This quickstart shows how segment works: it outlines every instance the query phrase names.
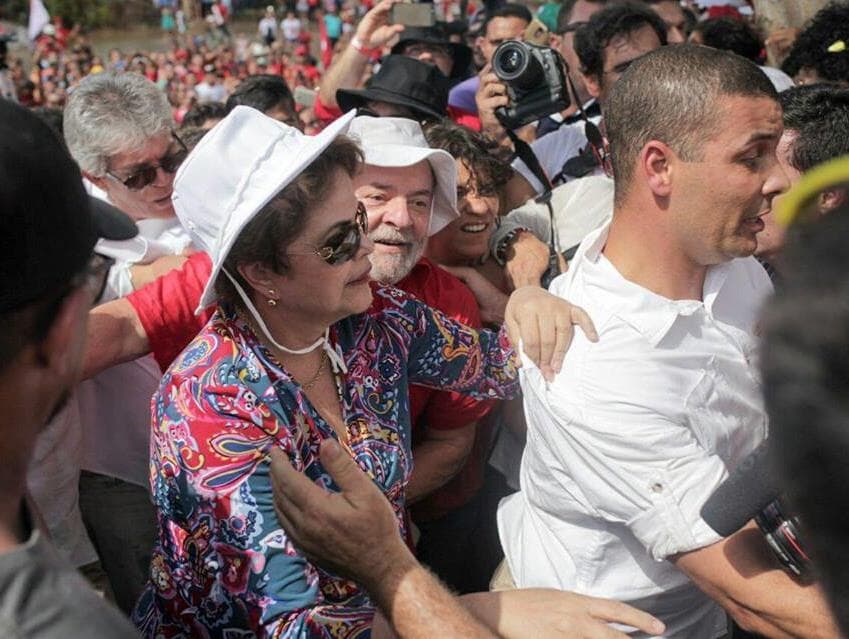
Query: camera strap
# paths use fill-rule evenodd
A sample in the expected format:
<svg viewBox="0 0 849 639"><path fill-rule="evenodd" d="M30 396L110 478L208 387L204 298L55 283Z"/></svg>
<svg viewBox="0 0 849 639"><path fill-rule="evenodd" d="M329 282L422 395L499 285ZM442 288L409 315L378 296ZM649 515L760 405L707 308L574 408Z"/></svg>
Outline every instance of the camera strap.
<svg viewBox="0 0 849 639"><path fill-rule="evenodd" d="M560 273L560 268L558 256L558 241L555 224L553 207L551 203L552 191L552 184L539 162L530 145L519 137L512 129L506 128L508 136L513 144L517 157L522 160L544 187L543 193L536 197L535 201L546 205L549 213L550 224L549 245L549 256L548 267L544 278L549 280Z"/></svg>

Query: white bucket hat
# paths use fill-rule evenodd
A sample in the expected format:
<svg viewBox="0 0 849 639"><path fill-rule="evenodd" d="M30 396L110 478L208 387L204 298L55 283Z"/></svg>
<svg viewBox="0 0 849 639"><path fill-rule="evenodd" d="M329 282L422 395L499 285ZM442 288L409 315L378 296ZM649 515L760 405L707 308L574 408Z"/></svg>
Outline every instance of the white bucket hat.
<svg viewBox="0 0 849 639"><path fill-rule="evenodd" d="M297 129L279 122L250 107L237 106L230 114L209 131L185 160L175 176L172 199L177 216L197 247L208 252L212 261L212 271L198 308L197 313L215 301L214 284L235 241L244 228L265 205L320 155L335 138L347 131L354 114L344 115L315 136L306 136Z"/></svg>
<svg viewBox="0 0 849 639"><path fill-rule="evenodd" d="M430 148L419 124L413 120L401 118L361 116L354 118L348 131L348 135L359 143L364 153L365 164L382 167L408 167L426 159L430 163L436 179L436 186L432 206L428 232L428 236L435 234L460 215L457 210L456 189L457 171L454 158L444 150Z"/></svg>

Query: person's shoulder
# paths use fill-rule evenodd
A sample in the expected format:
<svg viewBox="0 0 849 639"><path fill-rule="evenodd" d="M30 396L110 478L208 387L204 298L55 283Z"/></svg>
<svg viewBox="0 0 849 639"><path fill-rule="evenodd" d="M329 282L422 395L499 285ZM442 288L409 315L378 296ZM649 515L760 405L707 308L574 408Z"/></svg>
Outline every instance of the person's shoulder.
<svg viewBox="0 0 849 639"><path fill-rule="evenodd" d="M469 312L477 309L477 303L471 290L457 277L427 259L423 257L418 262L411 273L417 275L417 291L411 290L410 292L429 306L438 310L449 317L453 317L462 321L468 321Z"/></svg>
<svg viewBox="0 0 849 639"><path fill-rule="evenodd" d="M228 369L234 367L238 355L239 349L232 338L230 323L218 309L200 331L174 360L167 370L163 380L163 385L176 385L187 379L196 379L203 376L212 366L216 368L216 378L220 380L225 376Z"/></svg>
<svg viewBox="0 0 849 639"><path fill-rule="evenodd" d="M137 633L128 620L114 607L98 596L76 571L59 558L55 550L42 535L36 532L30 542L10 552L0 554L0 589L4 594L0 607L0 626L4 636L11 639L37 637L44 639L58 639L66 637L90 637L94 639L137 637Z"/></svg>

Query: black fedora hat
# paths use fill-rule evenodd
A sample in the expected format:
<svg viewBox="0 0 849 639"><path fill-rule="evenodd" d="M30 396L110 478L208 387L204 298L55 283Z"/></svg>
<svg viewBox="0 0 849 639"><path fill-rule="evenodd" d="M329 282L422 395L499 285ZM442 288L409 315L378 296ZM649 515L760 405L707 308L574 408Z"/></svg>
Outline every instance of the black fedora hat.
<svg viewBox="0 0 849 639"><path fill-rule="evenodd" d="M362 106L371 101L378 101L405 107L429 117L440 119L445 118L448 100L450 82L436 67L405 56L389 55L383 61L378 71L367 83L365 89L339 89L336 94L337 102L343 113Z"/></svg>
<svg viewBox="0 0 849 639"><path fill-rule="evenodd" d="M438 25L428 27L407 26L400 34L398 43L391 48L391 54L401 54L408 45L419 42L444 46L448 48L453 62L452 71L448 78L455 81L466 79L470 74L470 68L472 60L472 49L464 44L449 41L445 29Z"/></svg>

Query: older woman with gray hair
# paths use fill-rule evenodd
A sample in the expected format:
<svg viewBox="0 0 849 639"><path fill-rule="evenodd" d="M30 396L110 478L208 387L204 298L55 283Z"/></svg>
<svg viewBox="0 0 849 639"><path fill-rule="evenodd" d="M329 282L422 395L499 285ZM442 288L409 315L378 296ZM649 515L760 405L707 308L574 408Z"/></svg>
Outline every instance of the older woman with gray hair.
<svg viewBox="0 0 849 639"><path fill-rule="evenodd" d="M144 636L395 637L361 583L319 566L301 553L275 515L269 457L272 450L282 451L296 470L321 487L338 489L319 452L322 442L333 440L382 491L395 517L390 537L407 536L403 494L411 469L408 383L419 383L489 397L504 397L516 393L518 361L506 332L475 331L456 323L397 290L371 283L366 213L353 194L352 178L362 162L359 148L344 135L351 118L343 117L317 136L308 137L249 108L238 107L202 140L176 176L174 208L195 239L212 257L212 274L200 307L218 301L218 309L206 326L168 369L153 400L151 486L158 512L159 532L151 567L151 581L134 617ZM488 607L490 632L432 581L428 591L411 593L426 607L435 588L450 605L430 609L431 626L457 629L453 636L524 636L522 620L491 622L496 600L520 616L509 592L493 594ZM596 634L557 633L576 606L574 596L554 591L538 591L533 623L547 636L619 636L597 621ZM523 296L521 324L537 324L542 314L550 318L561 339L571 338L570 306L538 289ZM368 312L373 294L389 301L382 311ZM631 609L615 618L648 623ZM487 594L476 605L487 609Z"/></svg>
<svg viewBox="0 0 849 639"><path fill-rule="evenodd" d="M171 200L174 173L188 152L173 131L175 126L166 94L142 75L103 73L85 77L71 94L64 115L64 133L69 150L81 168L88 191L118 207L137 221L140 235L126 242L99 241L96 251L115 260L100 302L127 295L150 279L182 264L192 241L175 215ZM72 410L70 419L79 421L68 428L79 428L78 453L82 470L79 502L86 527L120 606L129 613L145 584L155 532L155 519L147 488L149 449L149 399L157 385L161 371L150 357L118 365L82 384L76 395L79 414Z"/></svg>

